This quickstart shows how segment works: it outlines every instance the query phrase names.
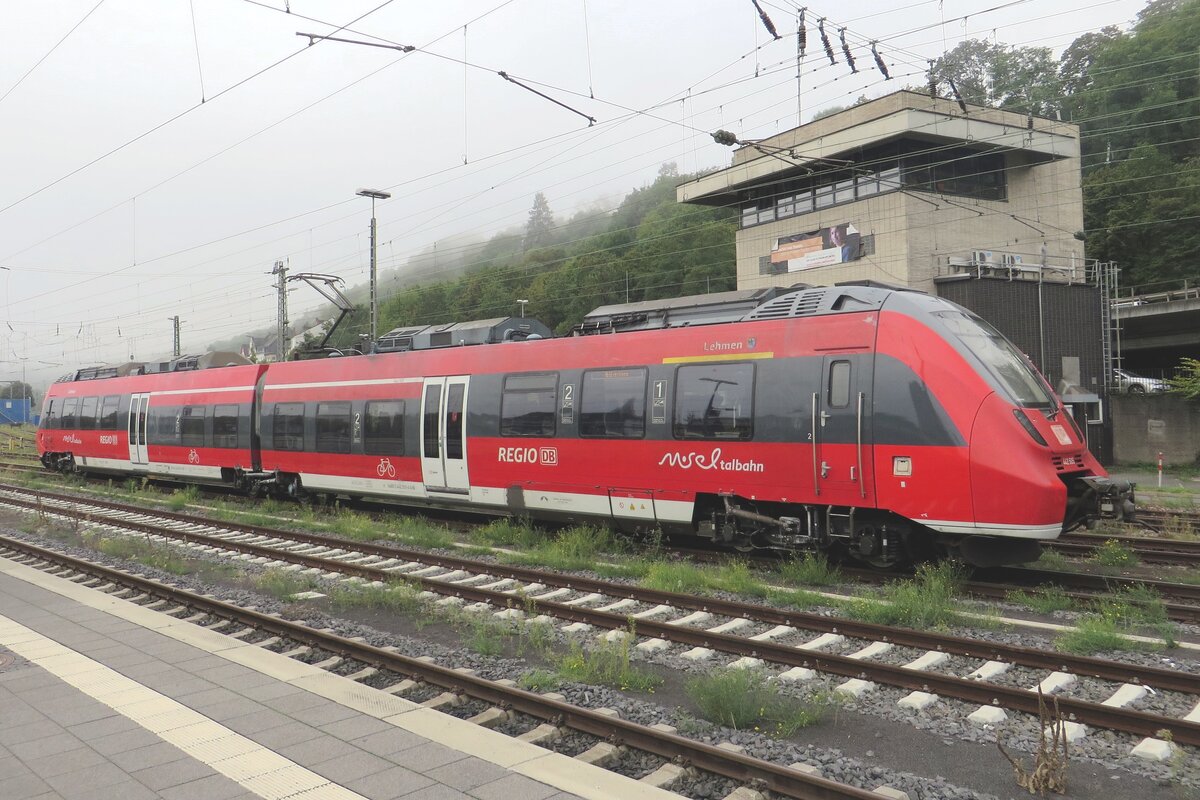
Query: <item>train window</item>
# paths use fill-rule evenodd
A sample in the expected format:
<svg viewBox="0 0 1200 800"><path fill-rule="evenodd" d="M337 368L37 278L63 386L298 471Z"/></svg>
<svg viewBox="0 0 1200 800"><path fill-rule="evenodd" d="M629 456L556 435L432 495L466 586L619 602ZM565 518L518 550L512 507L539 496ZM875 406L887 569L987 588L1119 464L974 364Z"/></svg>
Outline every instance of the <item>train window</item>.
<svg viewBox="0 0 1200 800"><path fill-rule="evenodd" d="M49 403L46 413L42 422L43 429L54 429L59 427L62 402L60 398L52 398Z"/></svg>
<svg viewBox="0 0 1200 800"><path fill-rule="evenodd" d="M316 432L316 448L318 452L337 453L350 453L350 444L351 408L348 402L317 403Z"/></svg>
<svg viewBox="0 0 1200 800"><path fill-rule="evenodd" d="M236 448L238 444L239 420L239 405L219 405L214 407L213 426L213 446L220 448Z"/></svg>
<svg viewBox="0 0 1200 800"><path fill-rule="evenodd" d="M677 370L673 433L677 439L708 439L749 440L753 434L753 415L754 365L733 363L689 366L682 366Z"/></svg>
<svg viewBox="0 0 1200 800"><path fill-rule="evenodd" d="M203 406L187 406L181 409L179 420L180 442L182 446L191 447L205 446L205 422L207 407Z"/></svg>
<svg viewBox="0 0 1200 800"><path fill-rule="evenodd" d="M455 383L448 386L446 401L446 432L445 458L453 459L463 459L463 439L465 386L460 383Z"/></svg>
<svg viewBox="0 0 1200 800"><path fill-rule="evenodd" d="M77 425L78 398L65 398L60 427L64 429L75 429Z"/></svg>
<svg viewBox="0 0 1200 800"><path fill-rule="evenodd" d="M114 430L118 429L118 411L120 396L104 396L101 407L98 427L103 430Z"/></svg>
<svg viewBox="0 0 1200 800"><path fill-rule="evenodd" d="M849 405L850 389L851 365L849 361L834 361L830 366L827 402L830 407L837 408L844 408Z"/></svg>
<svg viewBox="0 0 1200 800"><path fill-rule="evenodd" d="M364 452L368 454L391 455L403 455L403 432L405 402L398 400L391 401L368 401L365 406L365 421Z"/></svg>
<svg viewBox="0 0 1200 800"><path fill-rule="evenodd" d="M425 388L423 419L423 456L429 458L440 457L439 434L439 418L441 398L441 385L430 385Z"/></svg>
<svg viewBox="0 0 1200 800"><path fill-rule="evenodd" d="M511 376L506 377L502 394L500 432L504 436L550 437L555 436L557 381L557 373Z"/></svg>
<svg viewBox="0 0 1200 800"><path fill-rule="evenodd" d="M273 419L273 441L275 450L294 451L302 451L304 447L304 403L282 403L275 405Z"/></svg>
<svg viewBox="0 0 1200 800"><path fill-rule="evenodd" d="M94 430L96 427L96 416L98 404L98 397L86 397L81 400L79 411L79 416L78 427L82 430Z"/></svg>
<svg viewBox="0 0 1200 800"><path fill-rule="evenodd" d="M148 410L148 438L150 444L178 445L180 441L181 420L180 416L182 409L156 407ZM147 414L147 409L143 408L142 414Z"/></svg>
<svg viewBox="0 0 1200 800"><path fill-rule="evenodd" d="M583 376L580 416L580 435L584 437L605 438L642 438L645 431L645 406L647 370L643 368L620 370L598 370L585 372Z"/></svg>

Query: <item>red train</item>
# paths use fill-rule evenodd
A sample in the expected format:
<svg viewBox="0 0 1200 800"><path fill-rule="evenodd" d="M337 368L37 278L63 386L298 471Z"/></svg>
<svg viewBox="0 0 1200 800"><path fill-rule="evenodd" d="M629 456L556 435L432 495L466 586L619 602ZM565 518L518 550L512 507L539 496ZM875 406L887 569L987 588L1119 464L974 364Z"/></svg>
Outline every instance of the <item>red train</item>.
<svg viewBox="0 0 1200 800"><path fill-rule="evenodd" d="M37 445L48 468L226 484L290 495L368 496L425 505L688 534L739 548L815 548L841 550L877 566L948 554L983 565L1036 559L1039 541L1092 520L1132 510L1132 485L1111 481L1084 444L1073 419L1025 357L987 323L952 303L923 294L869 284L746 292L603 310L576 332L610 335L530 336L531 320L502 320L389 334L380 344L402 352L257 365L208 367L194 360L152 373L143 365L82 372L54 384L47 393Z"/></svg>

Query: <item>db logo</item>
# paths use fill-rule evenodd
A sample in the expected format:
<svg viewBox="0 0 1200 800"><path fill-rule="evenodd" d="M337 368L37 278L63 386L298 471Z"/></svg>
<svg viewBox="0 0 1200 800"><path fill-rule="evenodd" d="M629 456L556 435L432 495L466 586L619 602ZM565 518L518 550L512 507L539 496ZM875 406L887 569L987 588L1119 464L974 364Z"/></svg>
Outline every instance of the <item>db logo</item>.
<svg viewBox="0 0 1200 800"><path fill-rule="evenodd" d="M540 460L543 465L548 466L558 466L558 456L557 449L553 447L544 447L540 449Z"/></svg>
<svg viewBox="0 0 1200 800"><path fill-rule="evenodd" d="M195 449L191 449L188 454L188 462L192 464L199 464L200 460L200 456Z"/></svg>

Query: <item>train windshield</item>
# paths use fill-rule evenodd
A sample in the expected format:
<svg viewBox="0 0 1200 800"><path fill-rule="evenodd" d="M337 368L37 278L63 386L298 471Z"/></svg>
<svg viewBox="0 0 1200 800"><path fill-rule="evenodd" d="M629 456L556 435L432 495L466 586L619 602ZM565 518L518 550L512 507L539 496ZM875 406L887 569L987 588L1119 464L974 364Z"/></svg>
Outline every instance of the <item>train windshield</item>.
<svg viewBox="0 0 1200 800"><path fill-rule="evenodd" d="M1005 389L1014 401L1023 406L1055 406L1055 401L1043 378L1035 371L1024 356L996 329L978 317L958 311L943 311L935 313L985 365L990 373Z"/></svg>

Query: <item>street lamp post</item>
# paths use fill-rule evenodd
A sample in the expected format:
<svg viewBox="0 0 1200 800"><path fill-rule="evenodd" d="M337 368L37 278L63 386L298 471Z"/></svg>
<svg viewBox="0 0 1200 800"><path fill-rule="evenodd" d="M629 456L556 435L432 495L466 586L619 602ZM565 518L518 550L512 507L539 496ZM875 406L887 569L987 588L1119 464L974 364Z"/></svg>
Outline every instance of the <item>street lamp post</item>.
<svg viewBox="0 0 1200 800"><path fill-rule="evenodd" d="M370 321L368 350L373 350L377 340L378 308L377 267L377 230L375 212L375 200L390 199L391 194L383 191L367 189L360 189L356 194L363 197L369 197L372 201L372 213L370 223Z"/></svg>

